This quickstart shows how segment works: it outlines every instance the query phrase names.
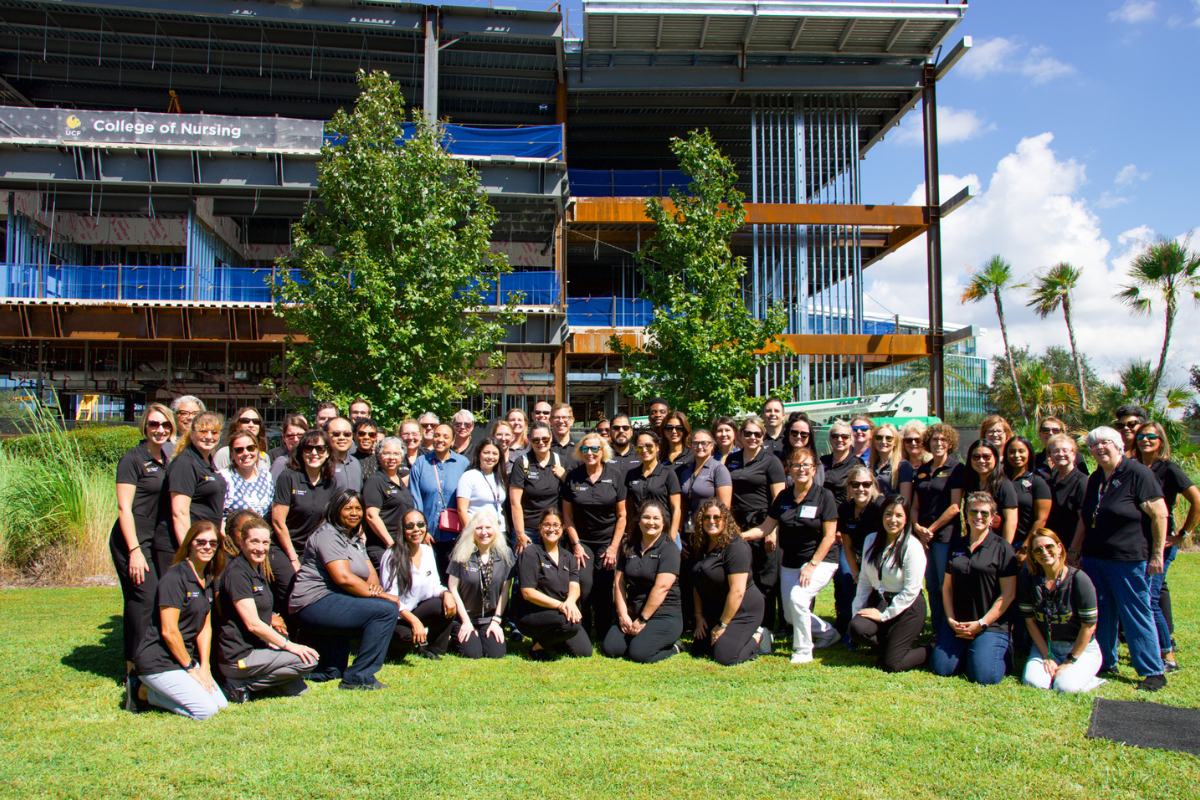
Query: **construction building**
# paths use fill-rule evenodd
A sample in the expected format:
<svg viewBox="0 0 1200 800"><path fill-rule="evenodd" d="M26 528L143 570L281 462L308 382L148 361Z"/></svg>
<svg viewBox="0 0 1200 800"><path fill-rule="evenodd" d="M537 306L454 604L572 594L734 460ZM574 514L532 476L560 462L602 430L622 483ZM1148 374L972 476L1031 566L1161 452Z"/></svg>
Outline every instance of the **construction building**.
<svg viewBox="0 0 1200 800"><path fill-rule="evenodd" d="M706 127L737 167L749 214L733 250L746 258L745 298L756 313L781 302L790 308L788 338L799 354L755 380L762 395L799 371L801 401L863 392L868 371L930 356L933 413L942 412L942 352L973 331L946 332L942 321L939 220L967 197L942 199L937 194L936 83L970 46L953 36L967 5L942 2L658 2L585 0L582 21L551 11L442 6L362 0L243 0L11 0L0 4L0 187L4 262L0 266L0 371L11 383L54 392L70 417L84 401L131 418L141 403L195 393L222 411L253 403L275 422L285 411L260 385L277 374L287 332L269 302L276 257L288 253L291 224L314 198L324 121L356 100L358 70L385 69L400 84L412 112L448 121L452 153L475 164L498 214L492 242L517 269L496 288L498 304L520 291L527 321L509 332L506 368L490 373L482 396L463 400L474 409L528 407L538 399L569 399L584 420L621 405L610 335L637 342L649 317L632 255L653 232L643 202L681 184L669 139ZM871 264L924 233L928 246L930 319L922 334L871 331L863 313L863 273ZM908 113L923 113L926 158L912 176L932 175L925 206L879 206L862 197L860 173L869 152Z"/></svg>

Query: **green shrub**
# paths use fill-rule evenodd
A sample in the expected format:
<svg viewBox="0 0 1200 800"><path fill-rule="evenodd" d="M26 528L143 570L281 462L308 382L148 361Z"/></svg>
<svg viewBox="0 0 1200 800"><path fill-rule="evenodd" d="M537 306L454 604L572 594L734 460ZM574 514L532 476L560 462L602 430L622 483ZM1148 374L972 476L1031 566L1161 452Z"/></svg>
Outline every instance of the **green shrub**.
<svg viewBox="0 0 1200 800"><path fill-rule="evenodd" d="M3 451L12 456L54 461L60 458L64 441L73 444L84 464L90 467L113 469L122 455L138 443L142 437L138 429L131 426L109 426L90 425L79 427L65 434L61 431L44 431L27 434L4 442Z"/></svg>

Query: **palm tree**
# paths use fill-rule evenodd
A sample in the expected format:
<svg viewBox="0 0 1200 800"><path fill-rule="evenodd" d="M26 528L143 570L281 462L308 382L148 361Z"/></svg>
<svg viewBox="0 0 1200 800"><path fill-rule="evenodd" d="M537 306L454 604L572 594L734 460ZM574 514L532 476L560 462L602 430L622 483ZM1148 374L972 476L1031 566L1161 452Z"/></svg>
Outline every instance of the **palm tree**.
<svg viewBox="0 0 1200 800"><path fill-rule="evenodd" d="M962 304L979 302L989 296L994 299L1001 329L1006 358L1009 366L1014 389L1024 422L1029 424L1029 418L1024 405L1009 342L1001 295L1002 291L1011 288L1012 272L1011 265L999 255L995 255L980 269L970 274L970 279L961 299Z"/></svg>
<svg viewBox="0 0 1200 800"><path fill-rule="evenodd" d="M1040 318L1045 319L1061 306L1067 326L1072 354L1076 369L1080 403L1085 410L1089 407L1082 365L1077 348L1071 313L1071 295L1081 275L1081 270L1065 262L1060 262L1043 273L1036 276L1032 285L1031 299L1026 305L1033 308ZM1031 284L1022 284L1024 288Z"/></svg>
<svg viewBox="0 0 1200 800"><path fill-rule="evenodd" d="M1085 416L1086 428L1110 424L1118 407L1125 404L1139 405L1146 409L1151 418L1163 425L1167 432L1173 450L1187 447L1188 439L1184 425L1177 418L1180 411L1186 408L1191 395L1183 386L1174 386L1152 389L1155 373L1150 360L1131 360L1117 370L1117 383L1104 385L1091 413Z"/></svg>
<svg viewBox="0 0 1200 800"><path fill-rule="evenodd" d="M1148 388L1150 397L1157 397L1167 357L1173 328L1180 304L1189 294L1195 303L1200 304L1200 253L1188 249L1190 233L1183 243L1161 237L1131 263L1128 275L1130 283L1122 287L1115 297L1128 306L1135 315L1149 315L1152 311L1151 293L1161 296L1165 306L1165 332L1159 360L1151 384Z"/></svg>

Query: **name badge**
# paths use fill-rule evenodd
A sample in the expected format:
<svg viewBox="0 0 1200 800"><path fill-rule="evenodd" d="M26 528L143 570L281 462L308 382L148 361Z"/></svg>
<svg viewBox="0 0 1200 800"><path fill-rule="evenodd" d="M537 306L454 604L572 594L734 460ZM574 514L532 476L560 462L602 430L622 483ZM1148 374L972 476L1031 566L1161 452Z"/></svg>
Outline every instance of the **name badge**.
<svg viewBox="0 0 1200 800"><path fill-rule="evenodd" d="M801 519L815 519L817 515L818 510L816 506L806 505L808 506L801 506L799 515Z"/></svg>

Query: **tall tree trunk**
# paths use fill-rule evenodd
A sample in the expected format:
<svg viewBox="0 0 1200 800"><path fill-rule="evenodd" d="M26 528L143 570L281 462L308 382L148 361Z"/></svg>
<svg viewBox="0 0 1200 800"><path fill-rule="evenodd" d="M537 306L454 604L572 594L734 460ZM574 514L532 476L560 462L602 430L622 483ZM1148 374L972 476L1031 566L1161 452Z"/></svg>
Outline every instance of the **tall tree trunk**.
<svg viewBox="0 0 1200 800"><path fill-rule="evenodd" d="M994 295L1006 356L1008 362L1015 395L1025 424L1028 425L1029 421L1020 389L1007 333L1006 323L1000 294L997 290Z"/></svg>
<svg viewBox="0 0 1200 800"><path fill-rule="evenodd" d="M1165 366L1165 361L1167 357L1176 311L1175 303L1171 297L1166 297L1166 304L1165 327L1164 339L1148 400L1151 405L1155 404Z"/></svg>
<svg viewBox="0 0 1200 800"><path fill-rule="evenodd" d="M1088 411L1088 402L1084 375L1081 360L1078 353L1072 320L1069 296L1063 298L1063 309L1068 332L1071 349L1076 368L1080 402L1083 411Z"/></svg>

